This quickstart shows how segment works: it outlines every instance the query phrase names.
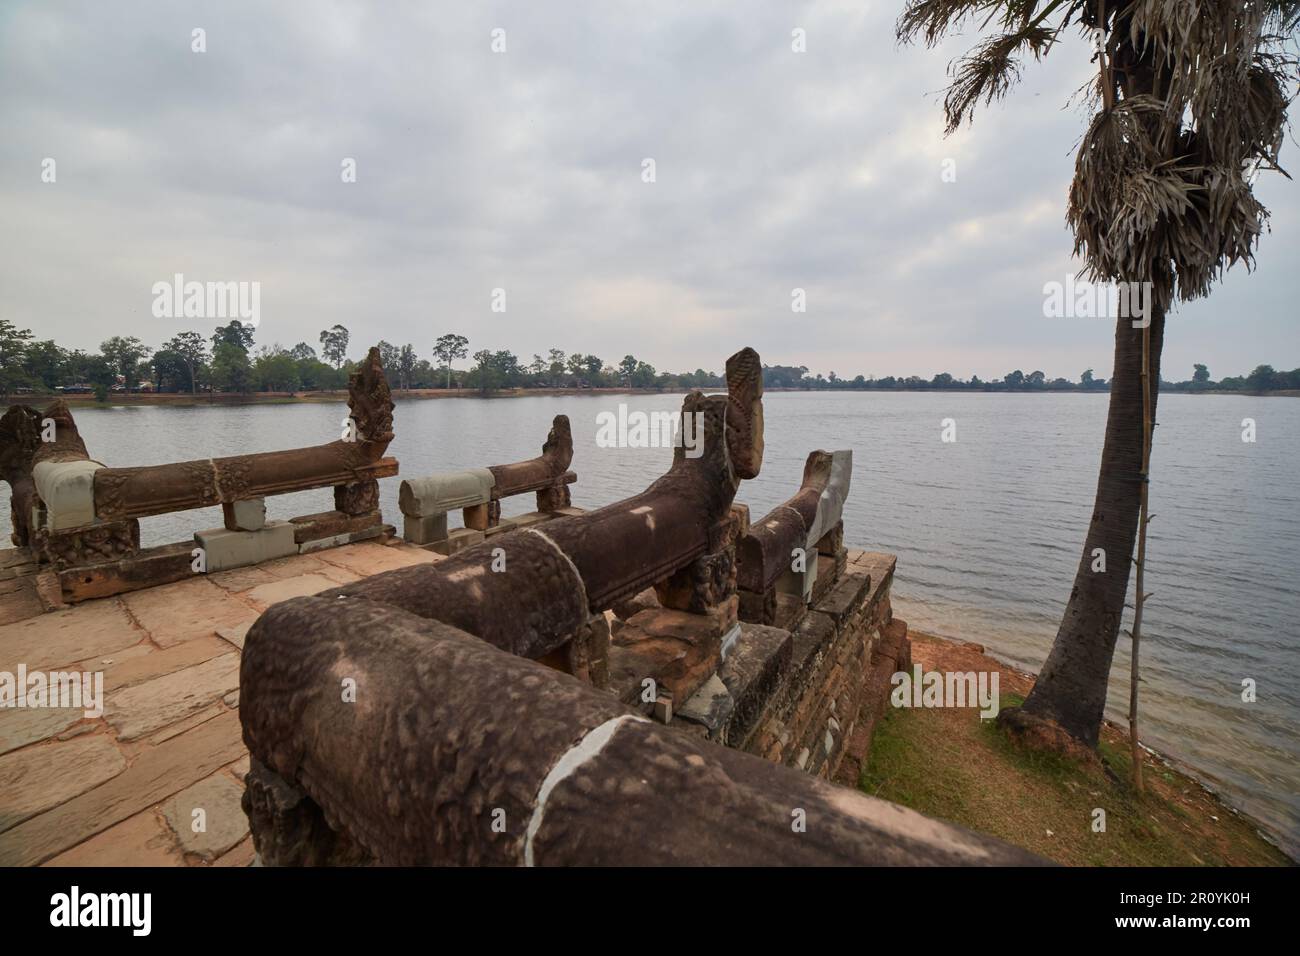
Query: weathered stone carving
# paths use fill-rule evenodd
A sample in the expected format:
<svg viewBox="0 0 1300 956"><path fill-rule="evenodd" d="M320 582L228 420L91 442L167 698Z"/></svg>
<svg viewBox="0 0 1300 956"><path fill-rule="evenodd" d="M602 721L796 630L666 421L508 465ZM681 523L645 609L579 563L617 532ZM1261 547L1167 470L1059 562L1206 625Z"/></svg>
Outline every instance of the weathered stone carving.
<svg viewBox="0 0 1300 956"><path fill-rule="evenodd" d="M40 421L42 416L36 409L25 405L12 405L0 418L0 477L11 486L11 539L13 544L21 547L30 543L31 517L36 494L32 474L33 457L40 444Z"/></svg>
<svg viewBox="0 0 1300 956"><path fill-rule="evenodd" d="M322 487L360 485L398 473L396 460L382 457L392 437L392 402L376 348L372 348L366 360L350 378L349 404L356 431L355 440L340 439L321 446L152 466L102 469L95 478L96 515L105 519L139 517L212 506L226 502Z"/></svg>
<svg viewBox="0 0 1300 956"><path fill-rule="evenodd" d="M562 517L462 550L436 565L419 565L371 577L329 593L335 596L364 598L446 623L520 656L545 659L586 631L589 620L622 599L661 582L703 557L682 585L666 585L667 592L688 591L681 600L690 611L719 610L710 616L701 614L701 626L725 629L714 637L713 656L736 618L731 555L736 534L730 507L742 473L756 474L762 452L761 365L755 352L747 348L727 361L728 395L705 396L697 391L685 398L682 413L703 416L702 454L691 458L678 446L671 469L639 495L586 514ZM527 490L542 481L552 481L567 468L573 450L566 419L558 418L540 459L493 469L496 489ZM505 564L494 568L494 548L504 551ZM404 497L414 501L418 490L409 486Z"/></svg>
<svg viewBox="0 0 1300 956"><path fill-rule="evenodd" d="M456 628L357 596L328 595L283 601L266 612L247 635L241 669L241 722L252 761L246 800L254 842L263 865L296 865L368 861L386 865L642 865L997 865L1042 863L1026 851L644 719L587 684L500 650ZM344 677L356 680L356 703L342 702L338 687ZM794 807L806 814L806 831L791 826Z"/></svg>
<svg viewBox="0 0 1300 956"><path fill-rule="evenodd" d="M51 564L60 569L121 559L136 553L140 548L139 520L130 519L123 521L101 522L66 531L53 531L39 527L31 536L32 551L39 561Z"/></svg>
<svg viewBox="0 0 1300 956"><path fill-rule="evenodd" d="M570 504L567 484L575 479L568 471L573 455L573 444L568 416L556 415L540 456L526 461L488 467L494 479L491 491L493 501L531 491L537 491L538 512L555 511Z"/></svg>
<svg viewBox="0 0 1300 956"><path fill-rule="evenodd" d="M684 864L1020 864L1041 862L1031 854L824 782L845 761L858 768L876 718L865 714L887 697L888 671L907 658L906 625L890 620L888 592L893 556L854 553L855 565L845 573L840 514L848 485L848 454L810 455L801 492L753 529L744 506L731 503L738 483L762 464L761 365L748 349L728 362L728 396L688 395L683 412L704 416L704 454L691 460L679 448L670 471L641 494L598 511L551 520L466 548L442 562L382 574L330 592L275 604L247 632L241 667L241 719L251 758L245 802L257 851L264 865L417 864L629 865ZM814 606L792 630L738 622L740 598L774 596L783 574L775 558L786 547L802 547L829 569ZM491 480L410 482L403 488L404 512L463 505L469 526L489 527L496 475ZM737 592L738 566L760 590ZM755 557L737 563L737 544L748 541ZM613 606L620 619L612 637L604 610ZM793 813L803 814L807 827L791 826Z"/></svg>
<svg viewBox="0 0 1300 956"><path fill-rule="evenodd" d="M756 623L790 625L793 618L782 619L781 594L788 595L793 599L787 603L794 616L813 599L821 555L831 559L827 569L831 571L844 565L841 516L851 480L852 451L811 452L806 462L801 487L795 495L753 524L737 545L737 582L741 595L741 618ZM832 583L835 574L829 574L826 583Z"/></svg>
<svg viewBox="0 0 1300 956"><path fill-rule="evenodd" d="M43 412L17 405L0 418L0 476L11 483L14 543L32 546L38 558L62 570L97 566L95 573L59 577L66 599L74 601L177 579L192 572L189 555L170 546L139 554L139 517L222 504L226 527L196 533L201 546L212 551L211 570L314 547L322 537L355 539L382 531L377 478L397 474L397 461L383 456L392 437L393 405L377 349L373 348L349 378L350 425L338 441L315 447L132 468L110 468L90 459L65 401L55 401ZM336 510L293 527L266 521L259 502L264 496L334 485ZM52 425L52 441L41 441L47 421Z"/></svg>
<svg viewBox="0 0 1300 956"><path fill-rule="evenodd" d="M571 506L568 484L576 480L576 475L568 470L572 460L573 448L568 416L558 415L554 419L541 455L528 461L443 473L402 481L398 502L404 517L404 538L411 543L430 546L444 554L450 554L482 541L490 532L511 530L544 520ZM536 491L537 512L502 521L501 499ZM464 530L449 531L446 514L457 509L462 509Z"/></svg>
<svg viewBox="0 0 1300 956"><path fill-rule="evenodd" d="M58 398L41 411L26 405L12 405L0 419L0 477L11 485L12 541L19 546L31 544L34 529L32 525L33 509L41 506L36 477L37 469L43 465L46 478L52 478L57 471L50 466L65 463L79 463L77 467L103 468L90 460L66 402Z"/></svg>

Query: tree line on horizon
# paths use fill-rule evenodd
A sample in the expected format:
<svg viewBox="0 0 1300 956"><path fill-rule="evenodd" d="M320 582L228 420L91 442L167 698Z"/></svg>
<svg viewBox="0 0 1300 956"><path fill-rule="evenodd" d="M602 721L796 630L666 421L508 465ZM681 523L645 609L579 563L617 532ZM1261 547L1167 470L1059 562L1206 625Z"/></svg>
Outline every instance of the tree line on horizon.
<svg viewBox="0 0 1300 956"><path fill-rule="evenodd" d="M331 391L344 388L354 362L348 358L351 332L340 324L320 332L318 349L302 341L290 349L277 344L254 348L254 329L234 320L206 338L197 331L182 331L152 350L136 337L113 336L103 342L98 353L65 349L52 340L36 340L32 333L0 318L0 395L92 391L103 401L114 391L146 391L170 393ZM480 350L469 356L467 337L447 332L433 343L432 360L418 357L415 346L378 342L382 364L396 389L468 388L483 391L519 388L635 388L673 390L726 387L723 375L702 369L683 373L662 372L629 354L614 366L595 355L553 349L525 364L511 350ZM999 379L983 380L977 375L963 381L944 371L928 379L922 377L810 375L807 366L764 365L765 387L816 390L962 390L996 392L1109 391L1109 383L1085 369L1077 382L1016 369ZM1300 389L1300 368L1282 372L1261 364L1249 374L1213 381L1206 365L1196 364L1189 381L1160 383L1163 390L1261 392ZM471 356L472 367L458 371L452 363Z"/></svg>

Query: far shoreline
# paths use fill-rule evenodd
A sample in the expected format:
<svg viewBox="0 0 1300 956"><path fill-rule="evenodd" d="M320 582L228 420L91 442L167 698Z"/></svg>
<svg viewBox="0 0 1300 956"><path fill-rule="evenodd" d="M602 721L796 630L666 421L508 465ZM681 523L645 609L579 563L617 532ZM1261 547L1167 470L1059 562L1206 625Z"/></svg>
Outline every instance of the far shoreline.
<svg viewBox="0 0 1300 956"><path fill-rule="evenodd" d="M73 408L147 406L170 407L209 407L286 404L341 403L347 400L347 389L325 391L224 393L199 394L154 392L110 395L106 402L99 402L93 394L16 394L0 397L0 405L32 404L43 405L62 397ZM491 400L543 396L568 397L620 395L682 395L688 390L632 387L554 388L520 387L487 391L470 388L434 389L392 389L393 398L425 400L462 398ZM1038 389L992 390L965 388L815 388L765 387L765 393L879 393L1025 395L1109 395L1109 389ZM1300 397L1300 390L1290 389L1255 392L1235 390L1204 389L1195 391L1164 391L1161 396L1180 395L1196 396L1211 395L1249 398Z"/></svg>

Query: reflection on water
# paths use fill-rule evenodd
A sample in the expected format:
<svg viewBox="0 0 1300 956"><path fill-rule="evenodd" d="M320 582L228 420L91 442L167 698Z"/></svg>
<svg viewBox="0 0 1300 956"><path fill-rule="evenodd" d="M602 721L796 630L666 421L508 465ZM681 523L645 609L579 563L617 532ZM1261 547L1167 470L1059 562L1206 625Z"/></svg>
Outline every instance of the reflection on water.
<svg viewBox="0 0 1300 956"><path fill-rule="evenodd" d="M1069 590L1092 503L1106 410L1106 396L933 393L772 393L766 396L766 454L761 475L739 491L756 519L795 491L808 450L853 448L853 486L844 516L848 544L899 554L894 607L914 628L976 641L1003 658L1036 671L1046 656ZM1142 710L1148 742L1190 762L1210 784L1263 821L1295 855L1300 827L1300 682L1296 591L1300 576L1300 401L1287 398L1162 395L1152 470L1149 578L1153 594L1144 624ZM569 414L575 438L573 503L591 508L629 495L667 468L672 453L662 449L601 449L595 443L597 414L625 402L633 411L679 409L681 396L590 396L398 401L393 446L404 476L518 460L538 453L554 413ZM336 439L346 410L342 403L237 407L76 409L75 415L92 455L109 465L139 465L315 444ZM188 539L194 530L221 525L219 508L142 520L146 545ZM331 508L327 489L268 499L270 517L282 518ZM1120 719L1127 702L1128 639L1121 635L1112 682L1111 715ZM384 515L396 524L398 477L381 481ZM1239 697L1245 677L1258 682L1258 703L1244 704ZM940 442L940 421L956 419L957 443ZM506 515L532 509L531 495L505 502ZM1240 441L1244 417L1257 421L1258 441ZM0 513L8 531L8 487L0 484Z"/></svg>

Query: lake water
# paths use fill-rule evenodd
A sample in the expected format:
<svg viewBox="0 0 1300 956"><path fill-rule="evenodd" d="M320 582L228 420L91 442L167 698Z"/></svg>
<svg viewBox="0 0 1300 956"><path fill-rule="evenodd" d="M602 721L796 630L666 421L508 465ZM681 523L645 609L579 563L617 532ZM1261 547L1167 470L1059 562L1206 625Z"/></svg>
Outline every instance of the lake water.
<svg viewBox="0 0 1300 956"><path fill-rule="evenodd" d="M983 643L994 655L1036 671L1047 654L1071 584L1091 508L1107 407L1104 394L771 393L765 397L766 453L761 475L739 489L755 520L796 491L810 449L853 449L853 484L844 517L848 545L898 554L894 608L913 628ZM1293 856L1300 848L1300 482L1300 402L1294 398L1162 395L1152 468L1148 611L1143 644L1142 721L1146 742L1194 767L1208 784L1260 820ZM582 508L604 505L636 492L667 467L672 453L657 449L602 449L595 446L596 416L624 402L633 410L679 410L680 395L589 395L495 399L398 400L392 453L406 476L520 460L538 454L553 414L570 415L575 443L573 501ZM346 408L339 403L271 406L78 408L74 413L92 456L110 466L138 465L302 446L337 439ZM188 539L194 530L221 525L219 508L142 520L146 545ZM267 499L270 516L284 518L332 507L328 489ZM1127 706L1129 640L1120 636L1108 710L1121 722ZM382 481L384 516L400 526L395 478ZM532 495L505 502L506 515L532 509ZM956 420L956 443L940 441L944 418ZM8 485L0 485L0 513L8 536ZM1242 681L1257 683L1258 702L1241 701ZM1256 421L1257 441L1242 442L1244 418Z"/></svg>

